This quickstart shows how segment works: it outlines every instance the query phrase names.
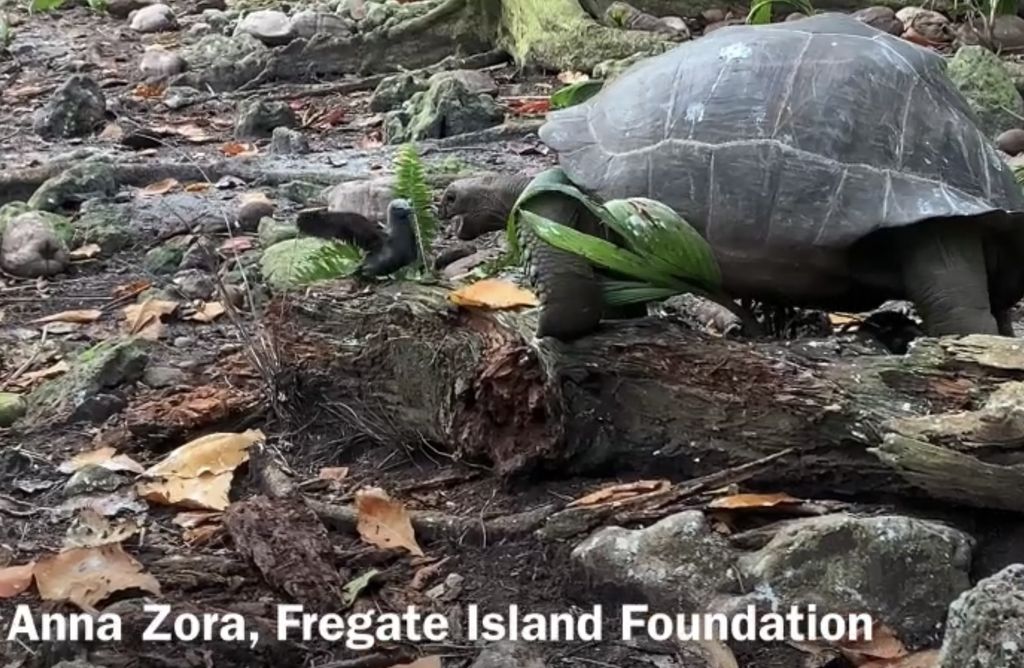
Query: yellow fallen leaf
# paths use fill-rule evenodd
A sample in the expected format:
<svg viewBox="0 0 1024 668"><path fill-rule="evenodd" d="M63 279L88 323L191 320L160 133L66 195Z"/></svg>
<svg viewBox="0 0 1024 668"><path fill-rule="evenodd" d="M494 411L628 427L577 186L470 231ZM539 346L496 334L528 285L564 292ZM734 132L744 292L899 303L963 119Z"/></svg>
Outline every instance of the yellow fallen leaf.
<svg viewBox="0 0 1024 668"><path fill-rule="evenodd" d="M123 309L126 319L126 328L129 334L137 335L148 340L157 340L162 332L162 317L173 313L179 306L177 302L149 299L142 303L129 305Z"/></svg>
<svg viewBox="0 0 1024 668"><path fill-rule="evenodd" d="M381 548L403 548L416 556L423 556L423 552L417 543L409 514L401 503L390 498L384 490L379 488L363 488L356 493L357 523L357 531L366 542Z"/></svg>
<svg viewBox="0 0 1024 668"><path fill-rule="evenodd" d="M667 480L651 480L612 485L598 490L571 502L567 507L600 506L632 501L666 491L671 488L671 482Z"/></svg>
<svg viewBox="0 0 1024 668"><path fill-rule="evenodd" d="M26 590L30 585L32 581L35 562L31 562L23 565L0 568L0 599L11 598L18 595Z"/></svg>
<svg viewBox="0 0 1024 668"><path fill-rule="evenodd" d="M140 483L135 487L139 497L156 504L181 507L198 510L223 511L229 506L229 494L233 473L229 472L217 474L205 474L192 478L174 478Z"/></svg>
<svg viewBox="0 0 1024 668"><path fill-rule="evenodd" d="M141 189L141 194L148 196L154 196L166 194L180 185L179 181L173 178L168 178L152 183Z"/></svg>
<svg viewBox="0 0 1024 668"><path fill-rule="evenodd" d="M35 319L32 323L39 324L55 322L88 323L94 322L98 320L102 317L102 311L95 309L82 309L65 311Z"/></svg>
<svg viewBox="0 0 1024 668"><path fill-rule="evenodd" d="M93 258L101 254L102 248L96 243L84 245L70 252L69 256L71 260L83 260Z"/></svg>
<svg viewBox="0 0 1024 668"><path fill-rule="evenodd" d="M94 611L97 605L114 593L125 590L138 589L156 595L160 594L159 584L153 576L144 572L142 565L123 550L119 543L90 548L74 548L41 560L35 566L34 573L40 597L44 600L53 601L67 600L88 612Z"/></svg>
<svg viewBox="0 0 1024 668"><path fill-rule="evenodd" d="M70 474L88 465L96 465L112 471L126 471L137 474L142 474L144 470L142 466L126 455L118 455L114 448L108 446L79 454L60 465L59 471L66 474Z"/></svg>
<svg viewBox="0 0 1024 668"><path fill-rule="evenodd" d="M207 474L215 474L230 473L242 463L248 460L248 447L264 439L263 433L259 430L248 430L241 433L217 433L204 436L189 442L172 451L164 460L145 471L144 475L151 478L194 478Z"/></svg>
<svg viewBox="0 0 1024 668"><path fill-rule="evenodd" d="M221 302L204 302L197 308L194 313L186 317L186 319L198 322L208 323L213 321L225 313L226 309Z"/></svg>
<svg viewBox="0 0 1024 668"><path fill-rule="evenodd" d="M772 494L736 494L715 499L708 504L708 508L731 510L764 508L775 507L781 505L802 504L801 500L784 493L776 493Z"/></svg>
<svg viewBox="0 0 1024 668"><path fill-rule="evenodd" d="M449 300L460 306L492 309L496 310L524 306L535 306L539 303L537 297L532 292L513 283L497 279L485 279L458 289L449 294Z"/></svg>

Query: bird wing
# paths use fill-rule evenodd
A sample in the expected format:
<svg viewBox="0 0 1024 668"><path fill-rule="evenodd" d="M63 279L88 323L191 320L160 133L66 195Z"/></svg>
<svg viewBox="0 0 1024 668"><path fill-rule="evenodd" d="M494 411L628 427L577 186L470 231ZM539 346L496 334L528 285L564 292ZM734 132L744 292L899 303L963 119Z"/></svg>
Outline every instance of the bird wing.
<svg viewBox="0 0 1024 668"><path fill-rule="evenodd" d="M353 244L369 252L376 251L384 245L386 234L380 226L359 213L330 211L322 207L301 210L297 216L297 227L301 233L322 238L337 239Z"/></svg>

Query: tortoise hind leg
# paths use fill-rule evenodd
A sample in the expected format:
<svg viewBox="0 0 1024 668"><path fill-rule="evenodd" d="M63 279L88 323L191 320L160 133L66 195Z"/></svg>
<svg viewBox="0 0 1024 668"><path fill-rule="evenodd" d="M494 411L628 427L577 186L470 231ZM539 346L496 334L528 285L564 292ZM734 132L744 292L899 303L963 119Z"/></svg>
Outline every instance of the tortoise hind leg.
<svg viewBox="0 0 1024 668"><path fill-rule="evenodd" d="M1009 308L1001 310L995 311L994 315L996 319L998 331L1001 336L1014 337L1016 336L1013 326L1012 315L1012 309Z"/></svg>
<svg viewBox="0 0 1024 668"><path fill-rule="evenodd" d="M541 304L537 337L549 336L562 340L571 340L588 334L597 328L603 313L603 296L600 282L591 265L586 259L557 249L545 243L533 233L527 225L521 223L517 228L520 244L524 251L528 275L538 293ZM589 222L589 213L576 201L556 193L538 195L525 204L523 208L550 220L575 228L585 227Z"/></svg>
<svg viewBox="0 0 1024 668"><path fill-rule="evenodd" d="M900 242L904 286L907 295L915 304L924 322L924 329L930 336L980 334L998 334L999 330L991 306L988 287L988 276L984 251L981 237L962 221L930 221L905 230Z"/></svg>

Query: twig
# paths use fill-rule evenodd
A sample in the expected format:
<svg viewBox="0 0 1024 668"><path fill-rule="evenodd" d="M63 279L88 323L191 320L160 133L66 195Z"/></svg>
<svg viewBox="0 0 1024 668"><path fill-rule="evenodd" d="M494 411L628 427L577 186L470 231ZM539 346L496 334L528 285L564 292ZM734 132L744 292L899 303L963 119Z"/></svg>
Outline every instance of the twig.
<svg viewBox="0 0 1024 668"><path fill-rule="evenodd" d="M0 385L0 391L4 390L27 370L35 361L42 349L47 339L49 329L44 325L39 343L37 343L28 359L23 363L10 375Z"/></svg>

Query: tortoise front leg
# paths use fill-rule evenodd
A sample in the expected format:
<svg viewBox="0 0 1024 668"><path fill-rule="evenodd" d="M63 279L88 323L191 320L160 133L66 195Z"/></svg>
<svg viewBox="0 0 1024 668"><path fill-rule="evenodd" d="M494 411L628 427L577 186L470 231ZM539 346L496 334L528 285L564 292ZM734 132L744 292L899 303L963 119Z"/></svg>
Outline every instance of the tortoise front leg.
<svg viewBox="0 0 1024 668"><path fill-rule="evenodd" d="M518 240L524 254L527 273L540 299L540 314L537 332L538 337L550 336L565 341L585 336L597 328L603 312L603 296L601 284L591 264L584 258L554 248L535 235L529 225L521 221L517 226ZM552 221L578 229L589 221L589 212L575 200L556 193L536 195L524 205L524 209Z"/></svg>
<svg viewBox="0 0 1024 668"><path fill-rule="evenodd" d="M900 245L902 251L904 288L922 316L926 333L932 336L1000 333L992 311L988 286L988 273L982 241L978 234L962 221L954 219L947 221L933 221L905 230Z"/></svg>
<svg viewBox="0 0 1024 668"><path fill-rule="evenodd" d="M1013 326L1012 315L1012 308L1008 308L1001 310L995 311L994 314L996 321L999 334L1003 336L1012 337L1016 336Z"/></svg>

